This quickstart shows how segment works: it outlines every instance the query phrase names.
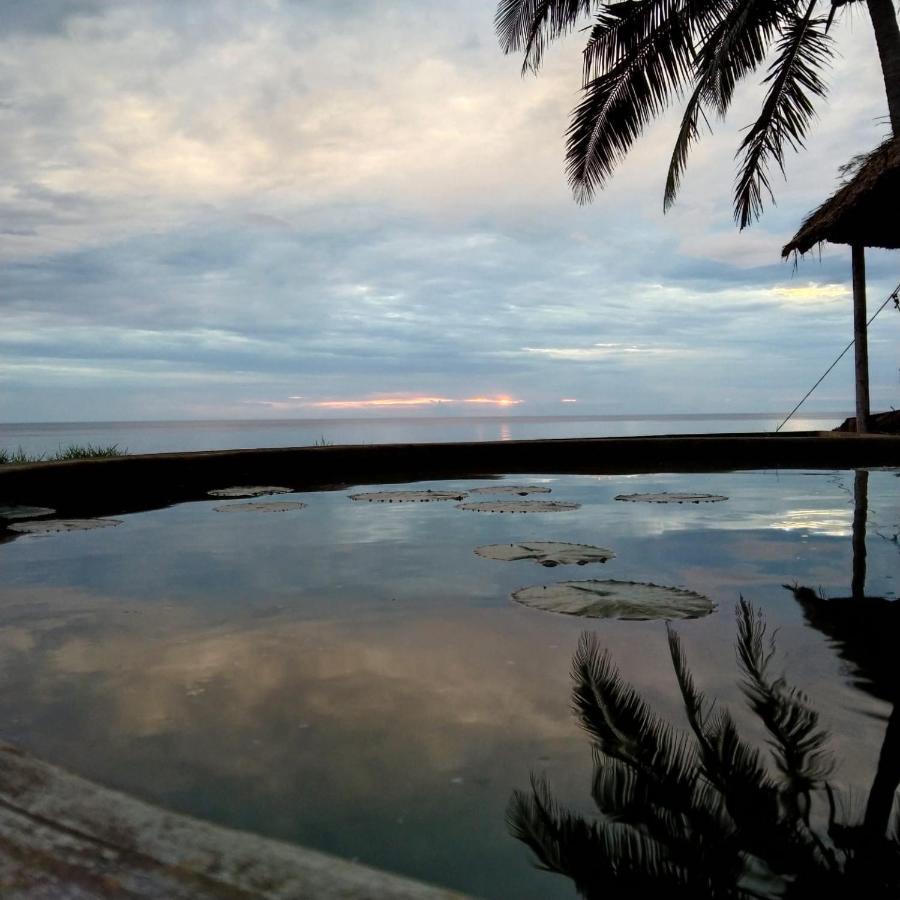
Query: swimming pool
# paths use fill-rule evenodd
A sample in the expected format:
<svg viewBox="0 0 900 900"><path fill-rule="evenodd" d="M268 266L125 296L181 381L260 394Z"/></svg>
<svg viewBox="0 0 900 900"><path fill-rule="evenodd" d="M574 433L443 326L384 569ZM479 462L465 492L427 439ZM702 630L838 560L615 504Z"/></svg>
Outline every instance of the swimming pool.
<svg viewBox="0 0 900 900"><path fill-rule="evenodd" d="M570 664L582 631L596 632L627 679L680 728L684 723L662 622L580 618L529 608L510 599L515 590L570 580L609 579L685 588L711 600L712 614L675 623L699 685L728 706L757 744L766 738L741 701L734 658L735 606L741 595L763 611L778 635L778 663L821 712L839 765L834 781L863 795L870 784L891 706L876 692L857 685L852 660L842 659L830 639L811 625L786 585L804 585L828 597L849 597L854 574L854 472L759 472L618 476L516 474L496 481L461 479L272 496L265 500L306 504L280 511L217 512L215 508L243 501L214 499L118 516L121 525L92 531L19 536L0 545L4 584L0 599L1 737L77 773L168 807L488 897L570 897L569 882L534 869L528 851L510 835L504 818L513 790L527 788L531 773L544 773L566 807L590 815L590 744L570 713ZM900 522L900 480L892 470L869 472L864 594L895 599ZM490 484L544 487L550 491L514 499L563 501L578 508L516 514L459 509L455 500L420 503L366 503L349 495L386 489L464 492ZM615 557L579 567L485 558L473 552L484 545L559 540L611 549ZM728 498L716 503L649 503L615 500L623 494L696 491ZM856 577L861 565L857 516Z"/></svg>

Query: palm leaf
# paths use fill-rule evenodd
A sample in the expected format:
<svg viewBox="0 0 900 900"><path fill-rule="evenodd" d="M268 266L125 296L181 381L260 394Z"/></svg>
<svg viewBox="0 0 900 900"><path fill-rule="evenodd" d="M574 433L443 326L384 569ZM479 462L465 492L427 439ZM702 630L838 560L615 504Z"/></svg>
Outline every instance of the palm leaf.
<svg viewBox="0 0 900 900"><path fill-rule="evenodd" d="M741 688L752 710L759 716L771 736L776 764L787 783L789 791L796 795L807 793L821 784L833 767L830 758L822 749L827 739L827 733L819 727L818 713L809 706L808 699L801 691L788 685L783 678L772 679L768 673L774 650L773 640L766 641L766 625L759 612L755 613L747 602L741 599L738 608L738 632L737 651L738 659L745 676Z"/></svg>
<svg viewBox="0 0 900 900"><path fill-rule="evenodd" d="M722 802L707 796L694 755L684 738L655 716L633 688L625 683L593 635L584 634L573 661L573 695L575 712L594 741L594 775L592 795L600 811L609 819L635 828L666 846L673 861L692 870L705 872L711 883L732 883L740 862L734 827Z"/></svg>
<svg viewBox="0 0 900 900"><path fill-rule="evenodd" d="M633 143L650 121L661 113L692 78L693 41L690 24L676 11L640 40L628 55L621 57L611 68L584 84L582 99L574 111L567 135L567 172L578 202L587 202L603 186L618 162L624 158Z"/></svg>
<svg viewBox="0 0 900 900"><path fill-rule="evenodd" d="M670 651L689 723L698 743L701 770L721 799L746 850L778 871L788 872L798 867L807 873L816 871L823 862L822 847L796 817L794 806L785 811L781 792L764 768L759 751L741 739L732 716L725 710L712 710L702 694L696 688L677 634L668 628Z"/></svg>
<svg viewBox="0 0 900 900"><path fill-rule="evenodd" d="M704 30L718 15L723 0L624 0L616 3L605 4L596 14L583 54L583 70L585 83L606 73L624 59L639 51L642 45L659 29L670 29L674 20L689 34ZM685 47L686 62L690 62L694 54L693 41Z"/></svg>
<svg viewBox="0 0 900 900"><path fill-rule="evenodd" d="M580 817L560 810L550 794L546 781L532 776L530 792L515 791L507 811L507 824L513 836L525 843L534 852L543 870L570 875L570 864L565 860L599 854L603 848L596 823L590 823ZM585 864L577 868L589 868Z"/></svg>
<svg viewBox="0 0 900 900"><path fill-rule="evenodd" d="M749 705L769 730L780 779L773 779L762 765L759 751L742 741L730 713L709 703L693 681L678 635L668 628L670 652L696 750L654 714L634 689L623 680L594 636L583 634L573 662L573 706L593 742L594 774L591 792L600 813L594 821L558 808L545 782L532 778L531 793L515 792L507 817L512 833L531 847L542 868L569 876L582 896L590 898L705 898L802 900L807 897L859 896L879 900L900 896L900 811L887 835L866 825L838 822L839 798L825 779L830 763L821 749L826 738L804 695L769 674L775 648L761 616L741 599L739 604L737 654L744 676L741 686ZM821 837L815 829L826 817L812 818L800 799L821 795L828 799L827 832Z"/></svg>
<svg viewBox="0 0 900 900"><path fill-rule="evenodd" d="M705 111L707 105L715 107L720 117L724 117L730 104L735 86L740 79L761 65L786 9L792 4L790 0L745 0L745 2L733 2L703 36L695 63L696 73L695 87L686 105L668 170L663 203L664 212L674 203L685 170L690 150L700 137L699 122L701 116L709 126Z"/></svg>
<svg viewBox="0 0 900 900"><path fill-rule="evenodd" d="M689 806L696 775L694 760L683 738L677 736L671 727L652 712L636 691L622 679L607 653L601 649L595 635L585 633L581 637L572 665L574 711L602 753L633 768L649 782L665 787L673 808L685 808Z"/></svg>
<svg viewBox="0 0 900 900"><path fill-rule="evenodd" d="M761 113L741 143L737 155L742 156L735 193L735 219L742 230L762 213L764 194L774 199L767 171L773 161L784 172L784 145L796 150L803 146L806 133L814 112L813 99L825 97L826 88L818 71L828 63L833 51L831 39L823 31L823 19L811 17L817 0L811 0L803 17L791 15L782 27L782 35L777 44L777 54L764 81L769 86Z"/></svg>
<svg viewBox="0 0 900 900"><path fill-rule="evenodd" d="M733 813L745 808L758 808L764 798L773 796L775 787L761 763L758 751L740 739L733 718L726 710L713 710L695 684L676 632L668 625L667 630L671 657L689 724L698 742L700 762L705 777L729 800ZM770 806L774 816L774 804Z"/></svg>
<svg viewBox="0 0 900 900"><path fill-rule="evenodd" d="M546 781L532 776L530 792L515 791L507 810L507 827L511 834L527 845L536 858L538 869L570 877L584 897L598 897L615 890L615 866L610 844L600 823L588 821L580 816L561 809L552 797Z"/></svg>
<svg viewBox="0 0 900 900"><path fill-rule="evenodd" d="M495 16L495 26L504 54L524 50L523 71L536 70L540 65L546 43L569 30L581 15L589 14L594 3L590 0L500 0Z"/></svg>
<svg viewBox="0 0 900 900"><path fill-rule="evenodd" d="M672 795L668 790L629 765L612 758L595 748L592 796L605 820L630 827L664 846L670 860L687 871L703 875L709 885L734 885L743 867L743 843L718 794L708 789L707 783L697 777L687 807L672 806Z"/></svg>
<svg viewBox="0 0 900 900"><path fill-rule="evenodd" d="M754 71L764 62L774 38L784 24L796 15L797 0L743 0L743 2L732 2L728 11L708 33L699 52L697 61L698 83L702 83L707 102L715 105L719 116L724 117L730 104L736 84L744 77Z"/></svg>
<svg viewBox="0 0 900 900"><path fill-rule="evenodd" d="M525 843L537 857L539 868L567 876L573 880L579 892L585 897L634 896L626 891L666 887L672 892L669 896L688 899L691 895L685 891L686 874L667 859L664 848L648 837L610 823L586 821L583 817L560 809L552 797L545 780L532 778L531 792L515 791L507 811L507 825L513 836Z"/></svg>
<svg viewBox="0 0 900 900"><path fill-rule="evenodd" d="M700 132L698 123L701 116L708 124L703 106L704 85L700 83L695 89L688 101L682 120L668 169L663 202L664 212L668 211L674 202L683 177L691 147L700 139Z"/></svg>

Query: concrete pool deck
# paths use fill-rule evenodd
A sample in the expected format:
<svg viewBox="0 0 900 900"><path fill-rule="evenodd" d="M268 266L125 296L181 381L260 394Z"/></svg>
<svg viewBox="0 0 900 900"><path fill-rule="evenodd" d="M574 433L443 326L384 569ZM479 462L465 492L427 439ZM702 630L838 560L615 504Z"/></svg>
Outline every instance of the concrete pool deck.
<svg viewBox="0 0 900 900"><path fill-rule="evenodd" d="M112 458L0 466L0 503L53 507L62 515L104 515L165 506L177 502L205 499L207 490L241 484L279 484L301 491L343 488L356 484L395 483L465 477L488 477L515 473L578 474L690 472L784 468L835 469L900 466L900 435L861 435L833 432L715 434L458 443L323 446L135 455Z"/></svg>

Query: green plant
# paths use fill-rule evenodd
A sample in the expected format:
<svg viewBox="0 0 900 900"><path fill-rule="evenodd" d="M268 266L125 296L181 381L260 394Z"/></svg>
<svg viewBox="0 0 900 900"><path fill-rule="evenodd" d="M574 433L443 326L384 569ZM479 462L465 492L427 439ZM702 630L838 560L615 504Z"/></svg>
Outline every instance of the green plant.
<svg viewBox="0 0 900 900"><path fill-rule="evenodd" d="M15 451L9 451L5 449L0 449L0 464L19 464L40 461L44 460L44 453L36 456L26 453L20 445Z"/></svg>
<svg viewBox="0 0 900 900"><path fill-rule="evenodd" d="M119 457L127 454L127 449L120 450L118 444L114 444L105 446L95 445L89 443L85 445L71 444L61 448L50 458L55 461Z"/></svg>
<svg viewBox="0 0 900 900"><path fill-rule="evenodd" d="M30 454L23 450L21 446L14 451L0 449L0 464L25 464L46 461L50 462L59 461L118 457L127 455L127 449L120 449L118 444L104 446L88 444L84 445L70 444L65 447L60 446L54 454L48 456L44 453Z"/></svg>
<svg viewBox="0 0 900 900"><path fill-rule="evenodd" d="M804 694L769 672L775 648L761 615L742 599L738 607L737 656L743 677L739 685L749 706L768 731L771 765L760 750L742 740L730 712L709 702L695 686L676 633L668 626L669 649L692 736L681 734L657 716L621 675L593 635L583 635L573 661L573 706L582 726L591 738L594 762L592 796L599 814L595 820L558 808L545 781L533 776L530 792L515 791L508 812L509 830L535 853L541 868L570 876L581 895L590 898L753 898L900 897L900 816L887 833L860 823L838 822L838 793L828 780L834 763L824 748L828 737Z"/></svg>

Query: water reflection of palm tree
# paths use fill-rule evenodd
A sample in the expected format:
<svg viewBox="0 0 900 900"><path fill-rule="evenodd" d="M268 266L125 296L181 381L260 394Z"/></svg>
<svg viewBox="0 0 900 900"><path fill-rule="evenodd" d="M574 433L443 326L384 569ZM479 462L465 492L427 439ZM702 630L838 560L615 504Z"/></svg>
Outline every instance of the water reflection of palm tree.
<svg viewBox="0 0 900 900"><path fill-rule="evenodd" d="M868 471L859 470L855 473L853 529L852 533L853 565L850 597L827 598L808 587L796 585L789 588L802 608L807 623L830 639L838 655L850 665L856 686L870 694L893 705L887 725L878 765L866 807L864 826L874 836L883 835L887 830L900 777L900 648L900 603L881 597L867 596L865 592L866 572L866 524L868 508Z"/></svg>
<svg viewBox="0 0 900 900"><path fill-rule="evenodd" d="M508 814L511 832L531 848L543 869L567 875L585 898L623 898L661 896L676 898L846 897L852 890L867 898L900 897L900 819L889 836L884 829L875 840L872 829L839 821L837 793L827 780L833 764L823 748L828 737L804 694L769 672L774 648L761 615L742 600L738 608L738 657L742 673L741 687L748 704L767 729L775 768L768 767L761 752L741 738L729 711L711 704L695 686L676 633L669 629L669 648L692 736L684 736L660 719L620 675L593 635L583 635L573 662L573 704L581 723L591 738L594 757L592 796L600 815L593 821L557 807L545 782L535 778L530 791L514 793Z"/></svg>

